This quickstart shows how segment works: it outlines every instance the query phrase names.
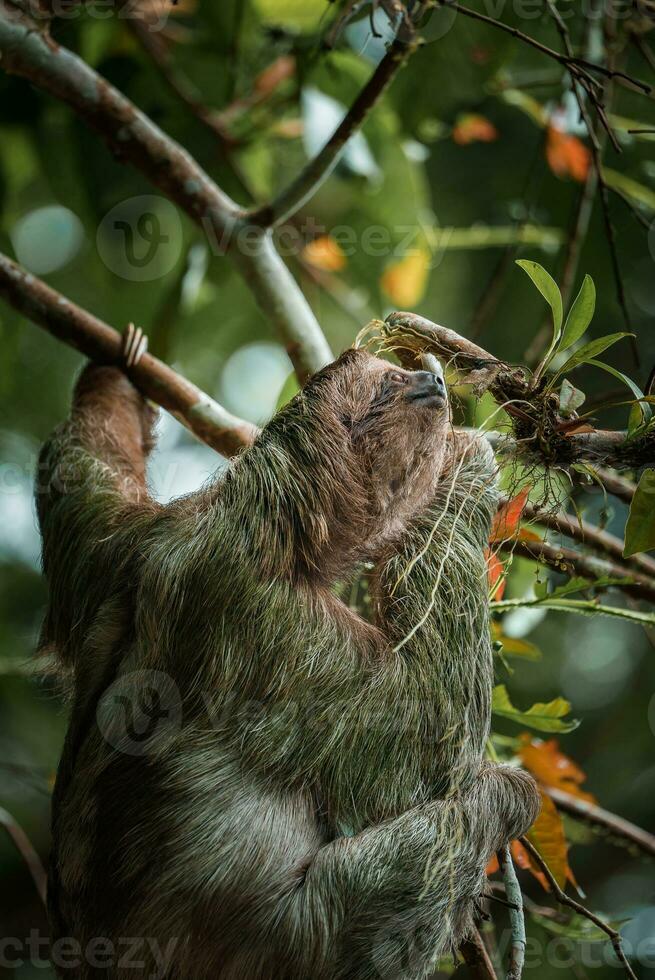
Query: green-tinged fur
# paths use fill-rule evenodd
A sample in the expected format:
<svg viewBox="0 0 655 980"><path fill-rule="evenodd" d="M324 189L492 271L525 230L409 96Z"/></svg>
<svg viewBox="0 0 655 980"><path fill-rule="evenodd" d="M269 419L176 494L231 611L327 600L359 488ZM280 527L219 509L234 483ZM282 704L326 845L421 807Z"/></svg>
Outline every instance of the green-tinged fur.
<svg viewBox="0 0 655 980"><path fill-rule="evenodd" d="M119 372L88 367L77 392L72 417L43 450L44 487L38 502L51 600L43 636L72 675L72 717L55 795L50 905L55 933L85 942L95 936L149 937L175 948L160 975L191 980L315 980L427 977L435 960L468 932L472 901L483 889L485 866L493 851L530 827L539 803L531 778L519 770L482 763L489 727L492 672L484 549L497 500L494 458L483 441L453 431L444 404L413 397L420 378L359 351L350 351L312 379L216 483L164 508L147 498L142 459L150 444L147 409ZM332 587L364 561L372 561L375 621L366 623L335 597ZM128 723L140 698L170 712L147 740L135 743ZM140 972L114 965L106 977L146 977L156 968L149 960ZM72 975L92 978L94 969L85 963Z"/></svg>

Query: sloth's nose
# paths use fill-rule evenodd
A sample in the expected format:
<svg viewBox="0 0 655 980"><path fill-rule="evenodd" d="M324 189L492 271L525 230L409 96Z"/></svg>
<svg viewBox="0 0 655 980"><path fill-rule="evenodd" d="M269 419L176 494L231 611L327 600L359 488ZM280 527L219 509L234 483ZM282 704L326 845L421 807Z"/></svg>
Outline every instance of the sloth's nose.
<svg viewBox="0 0 655 980"><path fill-rule="evenodd" d="M445 401L447 395L445 382L442 376L428 371L421 370L421 371L412 372L408 394L408 398L413 401L432 401L436 404Z"/></svg>

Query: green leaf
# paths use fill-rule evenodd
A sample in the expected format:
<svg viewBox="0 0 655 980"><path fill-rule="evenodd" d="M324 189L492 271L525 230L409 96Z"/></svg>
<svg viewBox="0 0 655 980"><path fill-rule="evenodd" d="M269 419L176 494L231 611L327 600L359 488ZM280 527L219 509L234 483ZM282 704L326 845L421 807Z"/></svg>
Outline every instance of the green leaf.
<svg viewBox="0 0 655 980"><path fill-rule="evenodd" d="M592 318L595 309L596 293L593 281L589 275L585 275L581 288L568 314L559 344L558 349L563 351L579 340L586 331Z"/></svg>
<svg viewBox="0 0 655 980"><path fill-rule="evenodd" d="M560 367L556 373L556 377L563 375L584 363L587 363L609 347L626 337L634 335L627 332L621 332L612 334L593 340L586 344L577 351Z"/></svg>
<svg viewBox="0 0 655 980"><path fill-rule="evenodd" d="M655 469L646 469L642 475L631 503L630 510L625 532L624 556L628 557L636 553L650 550L655 548Z"/></svg>
<svg viewBox="0 0 655 980"><path fill-rule="evenodd" d="M517 260L516 264L525 271L541 294L545 298L552 310L554 329L554 341L558 343L561 333L563 314L562 297L556 282L540 264L529 260Z"/></svg>
<svg viewBox="0 0 655 980"><path fill-rule="evenodd" d="M611 365L605 363L591 358L588 363L611 374L626 385L632 392L636 399L640 399L640 405L642 408L642 414L645 420L649 418L652 413L647 398L637 384L628 376Z"/></svg>
<svg viewBox="0 0 655 980"><path fill-rule="evenodd" d="M562 415L568 416L578 409L583 404L586 399L585 393L581 391L574 386L565 378L562 383L559 396L560 411Z"/></svg>
<svg viewBox="0 0 655 980"><path fill-rule="evenodd" d="M565 733L574 730L580 723L576 720L564 720L564 716L570 712L570 703L563 698L559 697L548 703L536 703L526 711L522 711L514 707L511 701L505 685L498 685L493 689L492 709L495 714L542 732L558 732Z"/></svg>
<svg viewBox="0 0 655 980"><path fill-rule="evenodd" d="M576 600L563 598L531 599L494 600L490 603L493 612L500 613L507 612L517 608L539 608L588 616L601 615L621 619L638 624L651 627L655 627L655 613L648 613L635 610L603 605L593 600Z"/></svg>
<svg viewBox="0 0 655 980"><path fill-rule="evenodd" d="M608 938L606 933L590 920L576 916L566 923L562 923L531 910L530 914L534 921L553 934L567 937L572 940L579 942L607 942ZM612 922L607 923L617 929L618 925Z"/></svg>

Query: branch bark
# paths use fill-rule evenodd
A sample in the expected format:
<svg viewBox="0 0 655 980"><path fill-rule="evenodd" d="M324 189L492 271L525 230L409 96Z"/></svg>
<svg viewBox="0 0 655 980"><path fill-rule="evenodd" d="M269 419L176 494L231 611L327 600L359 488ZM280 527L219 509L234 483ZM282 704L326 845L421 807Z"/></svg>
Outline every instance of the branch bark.
<svg viewBox="0 0 655 980"><path fill-rule="evenodd" d="M205 230L215 251L226 253L232 258L262 309L270 318L284 342L301 382L332 359L331 351L310 307L275 247L269 230L256 227L246 219L244 213L210 178L185 149L168 136L124 96L71 51L57 44L9 0L0 0L0 53L4 70L22 77L69 105L102 137L116 156L132 164Z"/></svg>
<svg viewBox="0 0 655 980"><path fill-rule="evenodd" d="M597 578L608 577L615 580L613 587L622 589L639 598L655 603L655 580L631 569L591 555L587 555L569 548L551 545L545 542L519 541L503 541L499 549L505 553L539 562L569 576L579 576L592 580Z"/></svg>
<svg viewBox="0 0 655 980"><path fill-rule="evenodd" d="M581 819L597 827L601 828L612 836L619 837L633 845L648 856L655 857L655 836L627 820L594 804L578 798L560 789L552 787L541 787L552 798L558 809L577 819Z"/></svg>
<svg viewBox="0 0 655 980"><path fill-rule="evenodd" d="M497 980L497 975L481 936L479 930L475 929L471 936L460 944L460 952L469 970L470 976L476 980Z"/></svg>
<svg viewBox="0 0 655 980"><path fill-rule="evenodd" d="M583 521L579 521L567 513L553 513L542 510L527 503L523 511L523 517L551 529L564 536L579 542L587 547L608 557L613 561L630 566L655 579L655 560L647 555L639 553L625 559L623 555L623 542L613 535L595 526Z"/></svg>
<svg viewBox="0 0 655 980"><path fill-rule="evenodd" d="M299 210L313 195L330 174L337 163L349 139L358 129L390 83L419 44L413 35L408 39L403 36L397 36L369 79L332 135L317 155L309 161L297 177L270 203L248 213L248 218L254 223L268 228L282 223Z"/></svg>
<svg viewBox="0 0 655 980"><path fill-rule="evenodd" d="M16 309L59 339L74 347L98 363L113 364L121 368L148 398L171 412L199 438L223 455L232 456L253 441L258 431L255 426L234 416L203 392L155 357L146 353L135 367L126 369L121 357L121 336L119 332L70 301L0 253L0 295Z"/></svg>
<svg viewBox="0 0 655 980"><path fill-rule="evenodd" d="M473 384L478 392L489 390L498 403L514 421L516 441L511 444L513 451L545 466L567 468L574 462L584 462L623 470L640 468L655 462L655 431L631 439L622 431L602 430L568 434L563 427L568 422L559 416L557 395L545 393L540 385L534 386L526 369L509 365L460 335L416 314L405 312L394 312L385 319L383 331L387 347L394 350L405 365L415 367L421 353L433 353L450 359L460 370L465 382Z"/></svg>

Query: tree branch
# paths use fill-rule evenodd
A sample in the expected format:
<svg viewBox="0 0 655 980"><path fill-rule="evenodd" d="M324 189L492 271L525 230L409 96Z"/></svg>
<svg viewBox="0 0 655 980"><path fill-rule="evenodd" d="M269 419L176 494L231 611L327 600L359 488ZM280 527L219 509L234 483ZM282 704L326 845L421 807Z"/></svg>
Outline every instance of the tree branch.
<svg viewBox="0 0 655 980"><path fill-rule="evenodd" d="M591 921L610 938L616 954L631 980L638 980L623 951L620 933L614 929L596 915L566 894L560 887L549 868L537 850L526 837L521 837L520 841L529 853L531 857L545 875L556 899L560 904L569 907L579 915Z"/></svg>
<svg viewBox="0 0 655 980"><path fill-rule="evenodd" d="M563 574L571 576L580 576L591 580L604 577L615 579L613 587L628 591L633 596L655 603L655 581L639 572L600 558L563 547L551 545L545 542L519 541L503 541L499 548L503 553L520 557L547 565Z"/></svg>
<svg viewBox="0 0 655 980"><path fill-rule="evenodd" d="M495 970L481 936L479 930L475 929L471 936L460 944L460 952L469 970L471 977L475 980L498 980Z"/></svg>
<svg viewBox="0 0 655 980"><path fill-rule="evenodd" d="M511 943L509 951L509 962L505 980L521 980L525 956L526 942L525 920L523 906L523 897L516 874L509 846L507 845L498 852L498 863L503 876L509 908L509 915L511 931Z"/></svg>
<svg viewBox="0 0 655 980"><path fill-rule="evenodd" d="M625 559L623 555L623 542L613 535L595 526L583 521L579 521L570 515L562 512L556 513L548 512L527 503L523 511L524 517L557 532L609 557L613 561L628 566L632 566L655 579L655 560L647 555L639 553Z"/></svg>
<svg viewBox="0 0 655 980"><path fill-rule="evenodd" d="M401 29L372 75L332 135L316 156L308 162L298 176L270 203L249 212L247 216L254 224L270 227L280 224L299 210L314 194L330 174L337 163L349 139L358 129L400 69L419 44L413 32L408 39Z"/></svg>
<svg viewBox="0 0 655 980"><path fill-rule="evenodd" d="M70 301L0 253L0 295L16 309L52 334L98 363L113 364L124 370L142 392L155 403L167 409L203 441L224 455L231 456L253 442L258 430L255 426L232 415L211 398L152 355L146 353L135 367L126 369L121 356L121 335L114 329Z"/></svg>
<svg viewBox="0 0 655 980"><path fill-rule="evenodd" d="M466 16L480 21L503 31L566 67L586 76L593 82L593 77L587 74L593 70L608 78L621 78L648 95L652 91L652 87L643 81L625 73L584 59L563 54L545 45L521 31L492 17L462 5L454 0L440 0L442 6L454 9Z"/></svg>
<svg viewBox="0 0 655 980"><path fill-rule="evenodd" d="M577 819L581 819L588 823L600 828L612 835L628 841L643 853L651 857L655 857L655 836L627 820L615 814L585 800L580 799L558 788L542 786L542 790L552 798L558 809Z"/></svg>
<svg viewBox="0 0 655 980"><path fill-rule="evenodd" d="M22 77L71 106L105 141L118 158L129 162L182 209L211 236L210 244L216 252L228 254L238 267L261 307L276 327L284 342L301 381L330 361L332 354L312 311L275 247L270 233L247 222L242 211L210 178L185 149L165 134L124 96L71 51L57 44L9 0L0 0L0 52L3 69Z"/></svg>
<svg viewBox="0 0 655 980"><path fill-rule="evenodd" d="M395 351L406 366L415 366L421 353L433 353L450 359L462 373L464 382L473 384L478 392L489 390L498 403L513 420L516 438L512 445L513 451L544 466L567 468L573 463L585 461L622 470L639 468L655 461L655 431L630 438L624 432L598 429L590 432L569 433L565 430L569 422L559 415L559 402L556 394L546 392L541 385L535 385L526 369L509 365L456 333L416 314L404 312L394 312L387 317L381 329L387 348Z"/></svg>

